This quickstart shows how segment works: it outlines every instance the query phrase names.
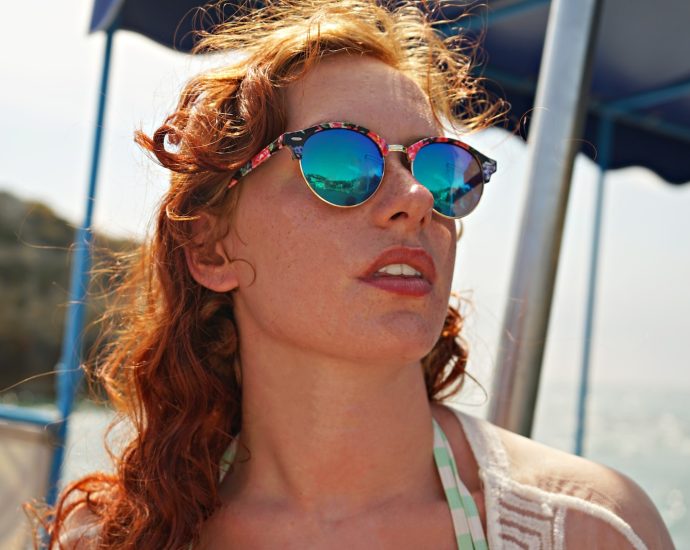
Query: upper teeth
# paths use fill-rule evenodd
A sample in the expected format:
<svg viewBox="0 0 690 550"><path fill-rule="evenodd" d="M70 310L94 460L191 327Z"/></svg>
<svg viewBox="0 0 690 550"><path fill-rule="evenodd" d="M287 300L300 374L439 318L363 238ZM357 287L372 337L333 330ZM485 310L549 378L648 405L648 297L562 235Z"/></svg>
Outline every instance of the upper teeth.
<svg viewBox="0 0 690 550"><path fill-rule="evenodd" d="M390 275L401 276L416 276L420 277L422 274L410 266L406 264L390 264L379 269L376 273L385 273Z"/></svg>

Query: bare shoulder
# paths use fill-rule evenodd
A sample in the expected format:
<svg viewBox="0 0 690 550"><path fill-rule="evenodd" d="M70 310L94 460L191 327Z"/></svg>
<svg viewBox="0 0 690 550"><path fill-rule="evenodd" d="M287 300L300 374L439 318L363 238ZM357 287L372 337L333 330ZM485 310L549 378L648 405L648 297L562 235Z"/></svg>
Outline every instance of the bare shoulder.
<svg viewBox="0 0 690 550"><path fill-rule="evenodd" d="M657 509L642 488L627 476L609 467L544 445L500 428L496 428L510 461L511 477L517 481L552 493L568 495L603 507L628 524L649 549L673 549L673 543ZM609 520L585 507L569 511L566 526L566 547L607 548L630 548L630 544L620 533Z"/></svg>

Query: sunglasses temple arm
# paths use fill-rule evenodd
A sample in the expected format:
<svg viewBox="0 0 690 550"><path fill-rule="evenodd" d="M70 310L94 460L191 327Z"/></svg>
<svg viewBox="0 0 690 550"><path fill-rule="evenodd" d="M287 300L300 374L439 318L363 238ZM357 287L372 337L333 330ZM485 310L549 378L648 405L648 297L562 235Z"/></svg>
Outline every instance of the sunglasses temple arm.
<svg viewBox="0 0 690 550"><path fill-rule="evenodd" d="M472 151L478 159L481 167L484 183L488 183L490 180L492 175L496 172L497 168L497 162L494 160L475 150Z"/></svg>
<svg viewBox="0 0 690 550"><path fill-rule="evenodd" d="M265 147L248 162L236 171L233 176L228 185L228 189L232 187L238 182L241 177L245 176L254 169L263 163L275 153L285 146L284 140L285 134L282 135Z"/></svg>

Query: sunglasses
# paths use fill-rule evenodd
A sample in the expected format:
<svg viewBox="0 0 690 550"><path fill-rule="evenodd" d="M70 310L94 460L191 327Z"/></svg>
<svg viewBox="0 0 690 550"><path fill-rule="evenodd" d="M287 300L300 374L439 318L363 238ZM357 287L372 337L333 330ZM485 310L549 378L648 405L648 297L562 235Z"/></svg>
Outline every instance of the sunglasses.
<svg viewBox="0 0 690 550"><path fill-rule="evenodd" d="M479 202L485 185L496 170L497 163L459 140L445 137L431 137L420 140L409 146L387 144L384 139L375 133L357 125L346 122L331 122L321 124L302 130L284 133L262 150L235 173L229 187L264 162L276 152L286 146L291 149L293 158L299 161L304 180L315 195L328 204L338 207L353 207L363 204L373 196L380 186L384 176L385 158L391 151L406 154L412 174L416 180L430 191L434 199L434 211L444 217L458 219L472 212Z"/></svg>

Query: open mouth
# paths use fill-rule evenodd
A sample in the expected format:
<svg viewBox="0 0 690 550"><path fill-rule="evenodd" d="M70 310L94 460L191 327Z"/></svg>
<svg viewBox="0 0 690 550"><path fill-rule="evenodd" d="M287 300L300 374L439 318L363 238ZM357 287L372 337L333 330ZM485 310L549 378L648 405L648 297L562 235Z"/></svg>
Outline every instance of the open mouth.
<svg viewBox="0 0 690 550"><path fill-rule="evenodd" d="M434 263L430 255L421 248L398 247L385 251L374 261L361 279L363 282L393 293L406 296L423 296L431 292L436 275Z"/></svg>

